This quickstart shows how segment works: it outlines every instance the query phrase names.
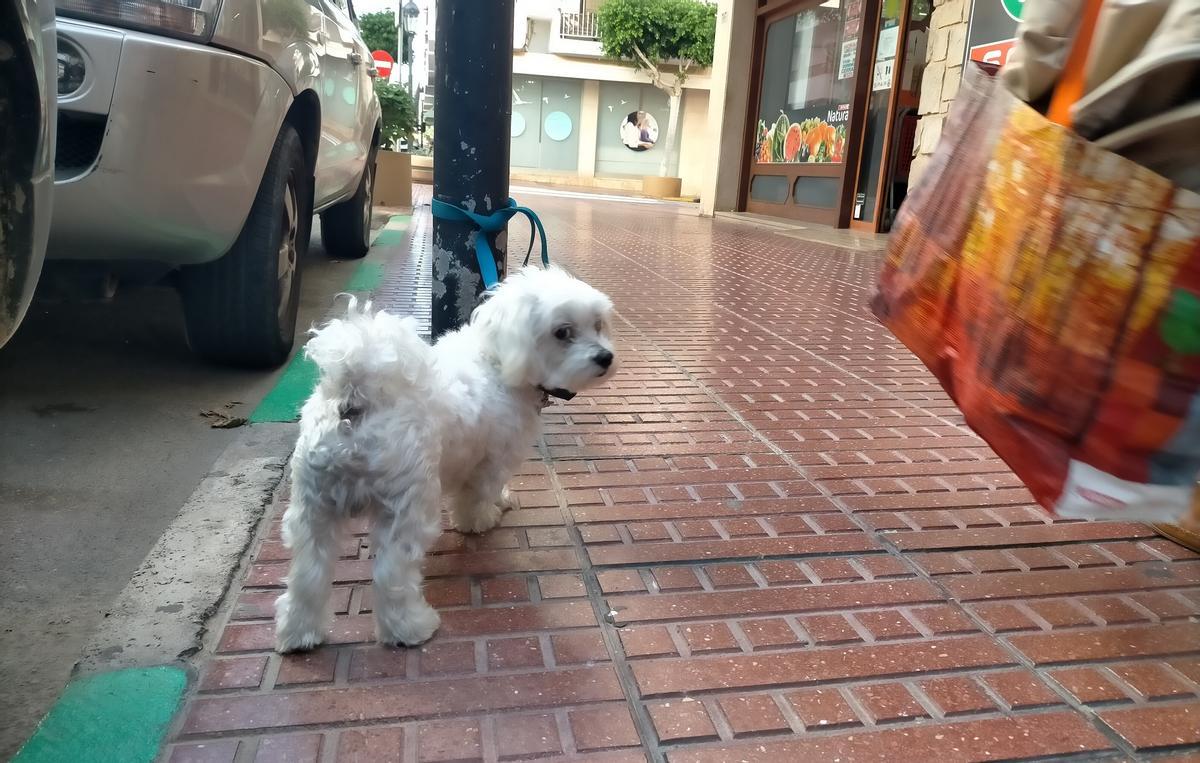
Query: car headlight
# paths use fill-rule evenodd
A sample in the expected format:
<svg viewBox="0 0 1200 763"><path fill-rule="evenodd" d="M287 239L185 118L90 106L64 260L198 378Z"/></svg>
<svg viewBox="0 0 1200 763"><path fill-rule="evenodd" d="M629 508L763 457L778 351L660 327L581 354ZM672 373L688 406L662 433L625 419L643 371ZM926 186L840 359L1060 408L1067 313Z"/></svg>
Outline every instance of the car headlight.
<svg viewBox="0 0 1200 763"><path fill-rule="evenodd" d="M203 42L207 42L212 36L221 0L59 0L56 5L56 12L62 15Z"/></svg>

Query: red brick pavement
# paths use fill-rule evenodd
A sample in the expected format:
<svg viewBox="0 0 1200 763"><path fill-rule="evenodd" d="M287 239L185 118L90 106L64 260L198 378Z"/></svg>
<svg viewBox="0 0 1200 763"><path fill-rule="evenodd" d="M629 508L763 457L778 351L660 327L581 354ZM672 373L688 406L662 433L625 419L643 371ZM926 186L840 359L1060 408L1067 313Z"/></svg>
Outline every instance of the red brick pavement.
<svg viewBox="0 0 1200 763"><path fill-rule="evenodd" d="M622 369L607 387L547 411L545 433L516 482L523 508L484 538L445 534L428 563L430 600L443 611L443 628L425 648L392 651L372 644L369 550L361 533L347 540L336 573L336 619L329 645L303 657L272 654L270 607L286 571L275 515L219 622L213 651L198 658L200 676L166 755L173 761L489 761L549 757L599 761L1014 759L1073 755L1138 759L1163 751L1200 756L1200 559L1140 525L1054 521L1037 508L1009 472L969 430L924 368L863 310L879 256L813 245L733 222L702 220L683 208L559 200L535 195L525 199L544 215L556 258L614 297ZM428 210L417 218L415 242L427 243Z"/></svg>

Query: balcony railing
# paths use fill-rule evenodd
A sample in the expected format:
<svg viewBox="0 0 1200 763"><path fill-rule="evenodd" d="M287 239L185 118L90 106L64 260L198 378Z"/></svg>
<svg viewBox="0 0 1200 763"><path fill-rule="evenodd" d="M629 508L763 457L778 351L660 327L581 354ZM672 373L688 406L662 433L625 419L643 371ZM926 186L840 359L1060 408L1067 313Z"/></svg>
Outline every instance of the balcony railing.
<svg viewBox="0 0 1200 763"><path fill-rule="evenodd" d="M585 12L575 13L561 12L560 36L566 39L593 41L598 40L598 33L597 14L593 12Z"/></svg>

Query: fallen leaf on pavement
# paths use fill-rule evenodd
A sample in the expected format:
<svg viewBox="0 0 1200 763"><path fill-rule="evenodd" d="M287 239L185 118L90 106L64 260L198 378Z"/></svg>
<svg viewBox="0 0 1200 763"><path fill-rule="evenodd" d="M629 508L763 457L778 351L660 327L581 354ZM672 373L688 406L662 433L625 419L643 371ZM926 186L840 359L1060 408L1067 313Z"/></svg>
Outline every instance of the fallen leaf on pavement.
<svg viewBox="0 0 1200 763"><path fill-rule="evenodd" d="M200 412L200 416L209 420L211 428L226 429L230 429L240 427L247 423L247 419L243 417L233 417L221 412L210 410Z"/></svg>

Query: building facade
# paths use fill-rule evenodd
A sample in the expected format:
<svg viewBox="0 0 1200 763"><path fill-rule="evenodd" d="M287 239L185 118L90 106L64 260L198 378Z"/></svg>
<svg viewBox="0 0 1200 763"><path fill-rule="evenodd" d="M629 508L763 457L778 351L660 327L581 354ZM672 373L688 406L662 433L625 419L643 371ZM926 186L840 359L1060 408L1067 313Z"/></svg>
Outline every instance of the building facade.
<svg viewBox="0 0 1200 763"><path fill-rule="evenodd" d="M709 135L717 158L707 169L701 188L701 212L742 211L869 231L886 231L907 191L932 153L965 67L971 59L996 69L1011 47L1020 10L1020 0L822 0L721 0L718 5L717 43L709 110Z"/></svg>
<svg viewBox="0 0 1200 763"><path fill-rule="evenodd" d="M687 79L681 105L679 137L670 156L665 156L665 137L669 113L667 96L631 66L603 59L597 32L596 12L604 0L518 0L513 35L513 95L510 162L514 179L593 188L640 190L643 176L660 174L665 162L668 174L682 178L682 194L698 196L709 154L707 146L710 74L707 70L694 73Z"/></svg>

